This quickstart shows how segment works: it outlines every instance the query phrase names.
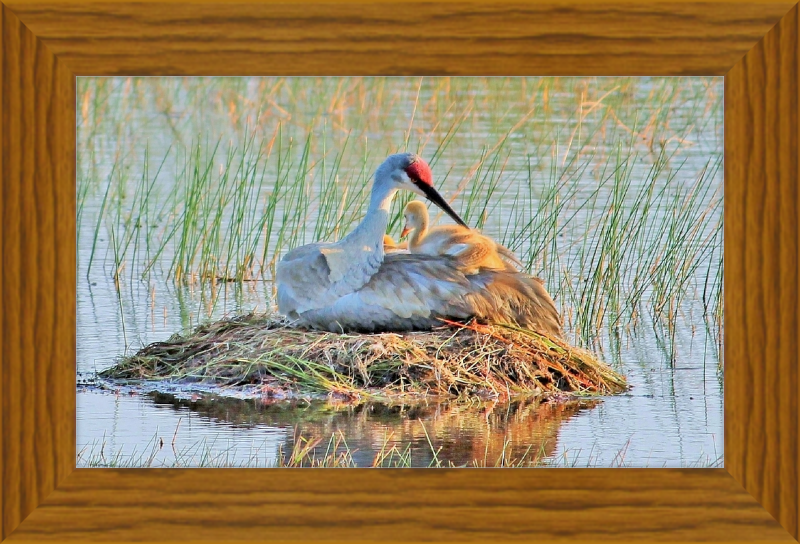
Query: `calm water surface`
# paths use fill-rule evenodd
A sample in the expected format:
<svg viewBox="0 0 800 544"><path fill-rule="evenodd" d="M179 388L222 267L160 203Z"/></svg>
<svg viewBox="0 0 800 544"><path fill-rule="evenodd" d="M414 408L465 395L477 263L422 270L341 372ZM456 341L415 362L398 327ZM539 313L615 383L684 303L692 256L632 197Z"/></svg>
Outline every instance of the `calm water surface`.
<svg viewBox="0 0 800 544"><path fill-rule="evenodd" d="M236 399L237 391L192 391L164 383L154 388L97 387L91 375L110 366L121 355L207 320L271 307L272 285L266 281L223 284L213 300L206 288L176 285L162 268L142 280L136 261L127 264L117 285L108 217L99 218L111 168L123 169L131 180L142 174L146 148L150 156L149 176L170 147L190 146L194 138L213 141L221 137L235 141L266 114L262 129L265 140L273 136L276 119L297 138L310 129L321 136L317 146L340 147L347 130L370 145L372 171L388 153L403 145L409 125L416 127L409 141L420 144L423 156L430 156L447 127L437 128L435 119L454 117L447 100L431 100L444 91L442 80L390 79L381 96L387 103L385 117L364 119L344 100L340 109L329 107L331 95L345 94L334 80L278 89L269 104L262 98L273 83L257 79L219 86L211 80L118 79L102 81L83 79L79 85L79 182L88 188L79 228L77 304L77 361L80 384L77 394L79 463L116 460L117 464L262 466L274 463L279 452L291 450L298 436L323 439L316 449L323 452L332 434L343 438L358 465L370 465L378 452L394 445L407 451L414 466L430 466L442 459L460 466L505 455L517 458L535 452L555 466L705 466L719 462L723 454L723 390L716 336L709 333L703 318L701 281L682 300L673 331L644 319L636 327L602 334L594 348L627 377L633 388L624 395L566 403L457 403L414 406L346 406L321 403L271 404L256 399ZM650 79L627 86L600 78L573 85L549 83L547 124L535 116L509 137L510 154L500 180L504 188L489 198L497 202L483 231L498 238L521 216L513 188L529 174L528 154L543 157L534 174L547 179L549 166L565 162L571 139L590 127L589 117L578 123L580 103L586 109L608 92L633 94L644 100L663 84ZM445 196L455 191L460 179L448 173L465 168L527 114L530 104L520 97L544 98L537 79L526 83L500 83L456 93L454 111L471 100L478 103L433 170ZM677 97L670 105L684 121L692 144L675 159L675 176L690 185L711 157L721 157L721 77L697 81L681 80L696 93L692 99ZM174 153L168 155L159 178L164 188L175 182L180 161ZM654 159L644 148L633 168L633 180L644 179ZM356 170L365 144L352 144L352 157L345 155L341 176ZM579 177L587 195L596 189L599 173L588 167ZM562 237L587 230L583 211L575 215ZM635 118L635 101L620 101L616 115ZM696 273L700 277L717 265L722 253L713 253ZM565 242L561 255L567 263L578 253ZM558 146L531 148L535 141L559 142ZM468 188L455 202L457 211L469 196ZM305 241L313 242L313 217ZM721 172L709 182L722 185ZM553 293L552 273L544 275Z"/></svg>

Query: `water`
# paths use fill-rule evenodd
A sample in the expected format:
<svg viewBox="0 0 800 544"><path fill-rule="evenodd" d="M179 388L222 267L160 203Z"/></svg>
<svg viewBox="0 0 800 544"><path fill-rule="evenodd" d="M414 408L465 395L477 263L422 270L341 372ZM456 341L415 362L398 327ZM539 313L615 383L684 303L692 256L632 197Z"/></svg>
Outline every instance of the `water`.
<svg viewBox="0 0 800 544"><path fill-rule="evenodd" d="M179 176L186 145L199 141L214 144L219 137L240 145L253 126L266 145L275 138L302 142L309 131L316 135L310 155L327 156L345 147L339 177L364 178L364 155L373 170L383 156L406 145L431 158L450 125L464 116L455 138L432 166L444 195L458 194L453 206L464 215L473 189L476 200L489 202L485 215L473 212L473 223L485 216L484 230L526 256L537 240L518 235L532 218L520 211L525 200L518 196L532 169L536 180L548 180L560 167L573 184L572 200L594 198L598 205L563 214L557 248L547 245L531 258L531 269L544 276L560 307L568 303L580 280L585 245L571 241L586 236L612 189L599 183L616 151L610 133L645 135L640 144L634 137L630 193L642 186L661 146L675 153L667 168L675 178L665 186L675 194L697 181L709 159L718 161L722 154L721 78L667 80L484 80L474 83L445 79L416 79L390 78L381 83L332 79L309 82L274 80L115 79L98 81L83 77L79 83L79 209L77 352L79 382L110 366L119 355L209 319L269 308L273 289L269 281L220 284L215 295L197 285L181 286L166 277L175 247L167 247L151 274L142 279L141 259L127 258L115 283L114 217L125 218L148 150L150 179L170 146L152 202L166 202ZM627 377L633 389L623 395L573 403L450 404L421 406L275 405L258 399L236 400L175 387L170 396L123 388L79 387L77 395L79 464L98 462L160 466L265 466L307 439L321 439L314 452L342 451L341 438L358 466L372 464L380 452L396 448L410 465L493 463L497 460L541 457L554 466L708 466L722 459L723 403L717 332L707 323L703 294L721 258L721 250L704 252L675 311L678 316L671 327L643 315L636 326L603 327L592 345ZM481 153L498 153L492 149L514 126L495 169L463 180ZM168 209L152 226L152 239L139 235L138 255L154 250L146 245L165 233L170 220ZM712 237L721 207L710 210L697 239ZM295 243L313 242L317 216L311 213ZM104 208L103 201L111 169L124 173ZM590 109L603 97L613 104L614 117L596 117L602 108ZM582 310L572 305L563 311L571 325ZM664 142L651 150L645 140L657 132ZM721 186L721 171L706 180L709 187ZM101 208L105 210L96 243L93 239ZM282 152L296 158L302 145ZM577 330L568 326L568 338L576 339ZM380 116L368 102L380 101ZM353 219L358 221L359 208L352 202ZM664 235L653 228L648 241ZM658 291L648 284L644 297Z"/></svg>

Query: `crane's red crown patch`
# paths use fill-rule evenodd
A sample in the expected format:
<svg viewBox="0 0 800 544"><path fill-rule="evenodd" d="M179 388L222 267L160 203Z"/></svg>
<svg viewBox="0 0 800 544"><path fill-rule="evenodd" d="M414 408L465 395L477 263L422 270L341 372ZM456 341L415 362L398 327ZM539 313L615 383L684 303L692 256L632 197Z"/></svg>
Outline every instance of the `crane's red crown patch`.
<svg viewBox="0 0 800 544"><path fill-rule="evenodd" d="M432 173L428 164L421 158L417 157L415 161L410 164L406 170L406 172L413 181L427 185L432 187Z"/></svg>

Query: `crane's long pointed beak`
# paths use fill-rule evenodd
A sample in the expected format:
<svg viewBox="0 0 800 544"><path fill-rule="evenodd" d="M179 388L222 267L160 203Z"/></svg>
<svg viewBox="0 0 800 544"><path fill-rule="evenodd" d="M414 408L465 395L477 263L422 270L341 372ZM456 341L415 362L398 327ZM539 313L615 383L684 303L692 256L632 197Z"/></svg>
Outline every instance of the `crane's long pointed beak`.
<svg viewBox="0 0 800 544"><path fill-rule="evenodd" d="M418 186L425 194L426 198L446 212L450 217L460 225L469 228L468 226L435 189L431 186L423 184L419 184Z"/></svg>

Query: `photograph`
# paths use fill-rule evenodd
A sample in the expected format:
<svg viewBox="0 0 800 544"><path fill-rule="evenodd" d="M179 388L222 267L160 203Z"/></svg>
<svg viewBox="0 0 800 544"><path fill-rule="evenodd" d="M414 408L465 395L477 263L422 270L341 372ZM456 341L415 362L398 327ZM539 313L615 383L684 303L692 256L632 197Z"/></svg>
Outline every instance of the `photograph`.
<svg viewBox="0 0 800 544"><path fill-rule="evenodd" d="M77 466L105 468L183 467L574 468L723 467L723 77L76 77Z"/></svg>

